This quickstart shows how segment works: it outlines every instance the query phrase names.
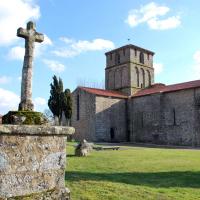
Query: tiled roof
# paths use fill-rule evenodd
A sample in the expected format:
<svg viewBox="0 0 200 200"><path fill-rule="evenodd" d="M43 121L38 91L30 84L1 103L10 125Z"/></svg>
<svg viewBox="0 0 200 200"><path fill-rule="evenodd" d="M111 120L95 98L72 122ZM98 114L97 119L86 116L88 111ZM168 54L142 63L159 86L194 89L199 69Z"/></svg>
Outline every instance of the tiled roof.
<svg viewBox="0 0 200 200"><path fill-rule="evenodd" d="M129 97L124 94L120 92L109 90L99 89L95 88L83 87L78 87L81 89L89 93L95 94L101 96L111 97L122 98L127 98Z"/></svg>
<svg viewBox="0 0 200 200"><path fill-rule="evenodd" d="M188 89L200 87L200 80L196 80L194 81L186 82L177 84L169 85L159 84L155 84L150 87L151 88L146 88L139 91L131 97L135 97L148 95L158 93L162 93L173 92L175 91Z"/></svg>
<svg viewBox="0 0 200 200"><path fill-rule="evenodd" d="M171 85L167 85L160 83L153 84L150 88L146 88L139 91L131 97L134 97L132 98L142 96L159 93L163 93L172 92L176 91L189 89L196 88L200 87L200 80L196 80L194 81L193 81L181 83ZM128 98L128 96L121 92L110 90L99 89L95 88L83 87L78 87L81 89L89 93L95 94L96 95L109 97L124 98Z"/></svg>

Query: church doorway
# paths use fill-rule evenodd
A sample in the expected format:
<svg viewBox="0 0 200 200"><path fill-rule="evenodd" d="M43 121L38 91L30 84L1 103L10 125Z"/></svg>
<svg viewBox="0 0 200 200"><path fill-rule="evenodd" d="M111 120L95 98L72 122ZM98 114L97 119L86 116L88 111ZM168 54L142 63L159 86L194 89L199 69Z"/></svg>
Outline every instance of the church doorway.
<svg viewBox="0 0 200 200"><path fill-rule="evenodd" d="M110 138L112 142L115 138L115 131L113 127L111 127L110 130Z"/></svg>

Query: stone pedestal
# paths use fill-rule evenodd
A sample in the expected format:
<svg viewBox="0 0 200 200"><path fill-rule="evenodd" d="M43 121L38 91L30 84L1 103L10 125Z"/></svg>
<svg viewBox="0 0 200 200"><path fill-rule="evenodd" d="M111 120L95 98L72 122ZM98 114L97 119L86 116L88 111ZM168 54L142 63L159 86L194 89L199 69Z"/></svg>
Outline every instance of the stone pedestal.
<svg viewBox="0 0 200 200"><path fill-rule="evenodd" d="M69 190L65 186L66 149L66 136L74 133L74 129L70 127L48 126L12 125L0 125L0 200L18 200L16 199L25 200L29 199L36 200L69 200Z"/></svg>

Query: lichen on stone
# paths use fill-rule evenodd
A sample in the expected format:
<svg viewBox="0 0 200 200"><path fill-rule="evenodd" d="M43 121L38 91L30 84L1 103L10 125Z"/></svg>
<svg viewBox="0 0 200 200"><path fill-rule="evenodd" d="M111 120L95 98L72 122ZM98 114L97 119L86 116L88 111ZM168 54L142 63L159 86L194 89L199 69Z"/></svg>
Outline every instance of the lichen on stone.
<svg viewBox="0 0 200 200"><path fill-rule="evenodd" d="M28 195L22 196L11 197L6 199L7 200L70 200L70 191L66 188L64 188L60 190L56 189L58 188L54 188L43 192L37 193L33 193ZM2 200L4 200L3 198ZM0 199L1 200L1 197Z"/></svg>

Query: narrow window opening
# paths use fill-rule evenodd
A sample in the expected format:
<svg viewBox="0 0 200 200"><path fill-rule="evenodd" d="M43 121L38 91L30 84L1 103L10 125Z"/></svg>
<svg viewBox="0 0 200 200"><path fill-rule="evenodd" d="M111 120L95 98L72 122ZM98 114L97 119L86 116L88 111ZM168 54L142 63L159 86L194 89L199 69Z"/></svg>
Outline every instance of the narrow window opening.
<svg viewBox="0 0 200 200"><path fill-rule="evenodd" d="M143 128L144 127L144 123L143 112L141 114L141 127Z"/></svg>
<svg viewBox="0 0 200 200"><path fill-rule="evenodd" d="M176 116L175 107L173 110L173 121L175 123L173 123L175 127L176 123Z"/></svg>
<svg viewBox="0 0 200 200"><path fill-rule="evenodd" d="M125 55L126 50L124 49L123 49L123 53L124 57Z"/></svg>
<svg viewBox="0 0 200 200"><path fill-rule="evenodd" d="M140 63L144 64L144 55L141 51L140 54Z"/></svg>
<svg viewBox="0 0 200 200"><path fill-rule="evenodd" d="M137 57L137 51L138 50L134 49L135 53L135 57Z"/></svg>
<svg viewBox="0 0 200 200"><path fill-rule="evenodd" d="M148 86L151 86L151 76L149 70L147 70L148 78Z"/></svg>
<svg viewBox="0 0 200 200"><path fill-rule="evenodd" d="M141 88L145 88L145 73L144 69L141 69L142 73L142 81Z"/></svg>
<svg viewBox="0 0 200 200"><path fill-rule="evenodd" d="M139 86L139 71L137 67L135 67L136 73L137 86L138 88Z"/></svg>
<svg viewBox="0 0 200 200"><path fill-rule="evenodd" d="M80 102L79 95L77 95L77 122L80 118Z"/></svg>
<svg viewBox="0 0 200 200"><path fill-rule="evenodd" d="M110 60L112 60L112 52L110 55Z"/></svg>
<svg viewBox="0 0 200 200"><path fill-rule="evenodd" d="M120 62L120 55L118 54L117 59L118 65Z"/></svg>
<svg viewBox="0 0 200 200"><path fill-rule="evenodd" d="M115 60L116 64L120 64L120 54L118 53L114 56L116 56Z"/></svg>

